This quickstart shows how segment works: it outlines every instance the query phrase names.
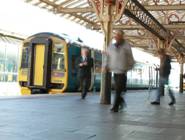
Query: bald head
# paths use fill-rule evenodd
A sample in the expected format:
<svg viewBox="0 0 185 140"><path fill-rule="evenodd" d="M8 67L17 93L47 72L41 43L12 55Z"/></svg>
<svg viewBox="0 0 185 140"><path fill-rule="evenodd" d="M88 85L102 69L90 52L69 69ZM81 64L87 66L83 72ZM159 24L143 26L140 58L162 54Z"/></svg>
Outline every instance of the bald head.
<svg viewBox="0 0 185 140"><path fill-rule="evenodd" d="M119 43L124 39L124 32L121 30L116 30L115 33L114 38L118 44Z"/></svg>
<svg viewBox="0 0 185 140"><path fill-rule="evenodd" d="M88 56L89 50L86 48L82 48L81 51L81 55L84 56Z"/></svg>
<svg viewBox="0 0 185 140"><path fill-rule="evenodd" d="M124 34L123 30L116 30L115 33L121 35L119 36L124 36Z"/></svg>

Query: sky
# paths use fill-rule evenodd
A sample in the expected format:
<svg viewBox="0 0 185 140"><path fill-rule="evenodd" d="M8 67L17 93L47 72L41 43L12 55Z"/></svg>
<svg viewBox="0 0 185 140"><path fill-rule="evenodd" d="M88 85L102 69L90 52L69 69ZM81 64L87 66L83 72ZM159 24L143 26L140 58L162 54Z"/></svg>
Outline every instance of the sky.
<svg viewBox="0 0 185 140"><path fill-rule="evenodd" d="M77 24L73 22L71 22L59 16L49 12L44 9L39 8L30 4L25 3L24 0L3 0L2 2L1 0L0 11L0 18L1 16L0 28L6 30L16 32L26 36L29 36L39 32L46 32L61 33L65 33L74 36L74 38L78 38L78 37L82 38L87 45L90 45L95 48L101 48L102 45L103 47L103 35L95 31L88 30L84 27Z"/></svg>
<svg viewBox="0 0 185 140"><path fill-rule="evenodd" d="M2 0L0 6L0 15L1 19L0 24L0 29L18 33L23 35L26 36L30 36L37 33L42 32L63 33L65 33L75 38L81 38L84 42L87 45L94 48L98 49L102 49L103 47L103 36L102 34L95 31L92 31L86 28L59 16L40 8L24 2L24 0ZM137 49L133 49L134 58L138 60L138 61L147 62L148 60L152 60L152 63L159 63L158 59L153 57L149 54L143 52Z"/></svg>

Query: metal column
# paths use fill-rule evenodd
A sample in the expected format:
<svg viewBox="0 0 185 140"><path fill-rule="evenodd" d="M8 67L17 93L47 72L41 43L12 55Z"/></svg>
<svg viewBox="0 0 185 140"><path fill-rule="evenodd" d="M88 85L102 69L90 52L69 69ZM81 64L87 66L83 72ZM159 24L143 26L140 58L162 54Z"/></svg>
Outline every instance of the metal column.
<svg viewBox="0 0 185 140"><path fill-rule="evenodd" d="M111 104L111 73L106 70L107 71L102 72L101 85L101 89L100 94L101 98L100 103L103 104ZM102 23L104 34L104 47L103 49L105 52L110 44L112 37L112 21L111 10L112 12L111 7L111 5L108 5L105 10L106 10L107 16L105 19L103 25ZM105 57L104 54L103 57ZM105 59L103 58L102 58L103 60Z"/></svg>
<svg viewBox="0 0 185 140"><path fill-rule="evenodd" d="M91 3L101 24L101 27L104 33L105 38L104 39L104 46L103 50L106 51L112 39L113 26L113 22L115 22L119 20L122 16L124 11L125 5L127 4L127 0L123 1L109 0L90 0ZM101 90L100 94L101 98L100 102L103 104L110 104L111 102L111 73L106 70L107 71L102 72L101 85ZM103 54L103 61L105 56Z"/></svg>

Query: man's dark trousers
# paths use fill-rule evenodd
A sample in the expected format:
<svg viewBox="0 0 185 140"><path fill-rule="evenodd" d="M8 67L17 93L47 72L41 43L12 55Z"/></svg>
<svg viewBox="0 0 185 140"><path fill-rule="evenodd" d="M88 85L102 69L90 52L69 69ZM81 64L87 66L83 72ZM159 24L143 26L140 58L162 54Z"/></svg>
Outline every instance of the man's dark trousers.
<svg viewBox="0 0 185 140"><path fill-rule="evenodd" d="M87 95L88 89L90 85L91 81L91 69L93 66L93 59L89 57L87 57L85 61L81 58L83 57L80 57L78 61L78 66L81 62L82 63L86 62L87 64L87 65L79 67L79 75L82 92L81 95L82 99L85 99L86 95Z"/></svg>
<svg viewBox="0 0 185 140"><path fill-rule="evenodd" d="M81 77L80 81L82 90L81 96L83 100L84 99L85 99L86 96L88 91L89 83L91 79L90 77L85 76Z"/></svg>
<svg viewBox="0 0 185 140"><path fill-rule="evenodd" d="M114 98L113 108L114 110L118 110L119 109L119 105L124 101L123 97L121 95L122 91L126 91L126 88L127 78L126 74L114 74L115 88L116 93L115 94L115 100Z"/></svg>

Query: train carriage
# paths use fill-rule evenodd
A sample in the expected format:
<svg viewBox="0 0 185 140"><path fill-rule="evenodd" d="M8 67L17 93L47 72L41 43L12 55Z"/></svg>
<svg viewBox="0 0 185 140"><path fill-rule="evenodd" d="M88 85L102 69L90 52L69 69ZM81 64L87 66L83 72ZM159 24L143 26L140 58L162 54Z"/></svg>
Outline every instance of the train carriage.
<svg viewBox="0 0 185 140"><path fill-rule="evenodd" d="M19 81L21 88L21 94L41 93L62 93L65 91L75 91L79 88L79 84L77 74L77 69L75 65L75 61L80 55L81 47L84 45L78 41L73 41L69 39L66 35L60 36L55 34L49 33L40 33L30 37L24 41L22 49L22 54L20 67L19 72Z"/></svg>
<svg viewBox="0 0 185 140"><path fill-rule="evenodd" d="M28 38L23 42L22 49L22 53L19 70L19 83L21 88L21 92L24 96L25 94L44 93L62 93L65 91L80 91L80 86L78 78L78 70L76 62L77 58L80 57L81 49L85 45L81 41L72 39L68 36L64 34L59 35L51 33L38 33ZM156 85L155 76L155 69L148 64L137 62L137 63L133 70L132 70L127 73L128 77L128 81L127 86L132 89L141 88L148 88L151 84ZM100 90L101 76L102 56L101 51L90 49L90 54L94 61L94 66L92 72L91 81L89 86L89 90ZM153 74L151 76L151 70Z"/></svg>

